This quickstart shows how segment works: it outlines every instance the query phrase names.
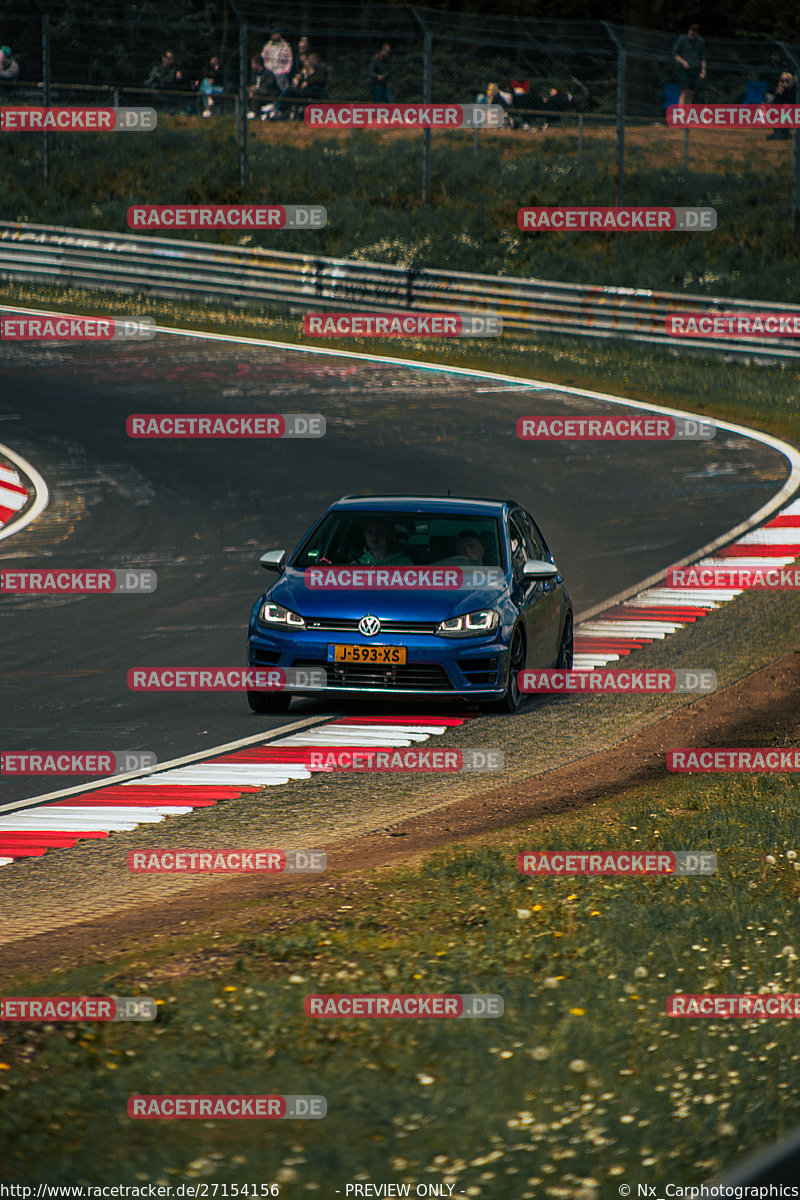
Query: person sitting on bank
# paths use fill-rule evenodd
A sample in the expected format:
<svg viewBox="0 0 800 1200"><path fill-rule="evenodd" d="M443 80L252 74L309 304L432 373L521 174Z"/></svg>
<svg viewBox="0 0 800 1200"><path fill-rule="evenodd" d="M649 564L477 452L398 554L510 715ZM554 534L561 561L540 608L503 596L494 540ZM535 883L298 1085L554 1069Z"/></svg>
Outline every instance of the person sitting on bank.
<svg viewBox="0 0 800 1200"><path fill-rule="evenodd" d="M216 101L216 97L224 95L224 87L221 82L221 67L218 57L214 56L209 61L204 71L203 77L199 83L198 88L203 98L202 117L210 117Z"/></svg>
<svg viewBox="0 0 800 1200"><path fill-rule="evenodd" d="M0 84L12 84L16 82L19 76L19 66L17 61L13 56L11 49L7 44L0 47Z"/></svg>
<svg viewBox="0 0 800 1200"><path fill-rule="evenodd" d="M327 84L328 68L320 59L316 52L311 52L301 72L299 85L288 88L276 107L276 118L281 119L301 119L305 110L305 104L295 102L324 99L328 97Z"/></svg>

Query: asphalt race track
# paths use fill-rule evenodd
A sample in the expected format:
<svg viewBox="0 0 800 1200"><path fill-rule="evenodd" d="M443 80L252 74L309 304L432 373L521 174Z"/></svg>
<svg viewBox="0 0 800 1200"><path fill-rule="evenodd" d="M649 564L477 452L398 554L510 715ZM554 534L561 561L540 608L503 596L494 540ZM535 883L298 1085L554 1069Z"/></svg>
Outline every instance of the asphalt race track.
<svg viewBox="0 0 800 1200"><path fill-rule="evenodd" d="M241 694L133 694L125 679L131 666L226 667L244 665L249 607L271 578L257 564L263 549L292 546L327 504L347 493L379 492L514 497L534 512L562 568L579 614L697 549L750 515L776 491L789 473L784 457L755 441L721 432L709 443L523 443L515 435L516 419L526 414L591 414L615 407L550 389L511 386L437 370L161 334L154 342L103 345L4 344L0 349L0 439L39 469L52 493L48 509L29 528L0 543L0 567L155 568L159 587L151 596L0 597L3 634L3 749L133 749L154 751L161 762L333 709L321 700L297 702L281 717L255 717ZM133 440L124 431L128 415L153 412L322 413L328 436L314 440ZM0 780L0 803L80 783L82 779ZM370 699L354 710L375 711ZM402 711L395 702L380 711Z"/></svg>

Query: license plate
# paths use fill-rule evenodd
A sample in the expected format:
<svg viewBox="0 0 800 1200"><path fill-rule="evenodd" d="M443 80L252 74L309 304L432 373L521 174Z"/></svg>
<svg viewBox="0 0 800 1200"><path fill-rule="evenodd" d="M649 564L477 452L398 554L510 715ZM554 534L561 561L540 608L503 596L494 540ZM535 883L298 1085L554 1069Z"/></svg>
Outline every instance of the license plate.
<svg viewBox="0 0 800 1200"><path fill-rule="evenodd" d="M358 663L369 663L391 665L406 664L407 651L405 647L378 645L363 646L359 645L337 645L328 646L328 661Z"/></svg>

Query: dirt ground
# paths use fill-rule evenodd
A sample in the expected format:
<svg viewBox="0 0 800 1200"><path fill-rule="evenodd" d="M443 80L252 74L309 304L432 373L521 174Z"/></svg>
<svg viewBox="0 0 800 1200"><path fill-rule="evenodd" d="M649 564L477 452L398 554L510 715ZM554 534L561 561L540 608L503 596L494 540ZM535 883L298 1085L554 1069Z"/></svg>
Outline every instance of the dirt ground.
<svg viewBox="0 0 800 1200"><path fill-rule="evenodd" d="M630 168L643 166L643 155L648 168L682 167L685 141L688 169L719 172L753 167L755 161L762 161L765 167L773 167L791 160L792 140L767 140L767 130L707 129L685 131L667 126L665 121L628 125L625 134L626 158ZM353 131L345 130L311 128L300 121L264 122L257 119L249 122L249 134L255 143L310 146L315 139L334 140L343 148L372 138L382 145L422 138L420 130ZM506 159L529 154L535 145L553 153L576 151L579 133L577 119L571 116L560 126L549 125L544 131L537 123L528 130L507 129L478 132L478 147L499 143ZM583 123L582 137L585 145L597 150L607 146L610 157L616 153L616 131L613 117L603 118L602 126L596 118L586 117ZM432 133L433 148L463 145L470 148L474 143L474 132L460 131ZM185 119L187 127L193 119Z"/></svg>

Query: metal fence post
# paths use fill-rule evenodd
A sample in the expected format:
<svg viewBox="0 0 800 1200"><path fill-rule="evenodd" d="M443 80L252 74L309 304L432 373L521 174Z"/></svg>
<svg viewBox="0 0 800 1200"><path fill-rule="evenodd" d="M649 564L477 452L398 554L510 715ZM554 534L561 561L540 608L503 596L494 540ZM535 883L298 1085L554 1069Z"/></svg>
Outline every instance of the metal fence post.
<svg viewBox="0 0 800 1200"><path fill-rule="evenodd" d="M800 140L796 129L791 132L792 144L792 227L793 241L796 245L800 234ZM791 65L796 80L800 69L800 63L796 55L791 52L784 42L777 42L779 47Z"/></svg>
<svg viewBox="0 0 800 1200"><path fill-rule="evenodd" d="M239 86L240 154L240 188L243 194L249 182L248 141L248 75L249 69L247 24L239 18L239 69L240 75Z"/></svg>
<svg viewBox="0 0 800 1200"><path fill-rule="evenodd" d="M604 20L602 23L617 50L616 128L617 176L615 203L618 206L622 205L624 190L625 126L626 98L626 77L627 55L626 51L610 24Z"/></svg>
<svg viewBox="0 0 800 1200"><path fill-rule="evenodd" d="M616 115L617 171L616 206L622 205L624 190L625 160L625 140L626 64L627 56L625 51L619 46L618 55L617 108Z"/></svg>
<svg viewBox="0 0 800 1200"><path fill-rule="evenodd" d="M42 9L42 58L43 92L44 107L49 107L51 102L50 27L49 14L47 10ZM43 136L43 180L45 190L49 189L51 169L51 131L45 130Z"/></svg>
<svg viewBox="0 0 800 1200"><path fill-rule="evenodd" d="M234 116L234 125L240 150L240 192L243 193L249 182L248 141L248 88L249 68L248 45L248 29L246 21L235 0L229 0L238 25L239 37L238 41L239 79Z"/></svg>
<svg viewBox="0 0 800 1200"><path fill-rule="evenodd" d="M415 8L410 8L411 13L423 32L423 74L422 81L423 103L430 104L432 100L432 34L422 14ZM431 178L431 132L429 128L423 131L422 148L422 202L426 203L429 195Z"/></svg>
<svg viewBox="0 0 800 1200"><path fill-rule="evenodd" d="M426 28L424 36L423 59L423 103L431 103L432 99L432 36ZM429 196L431 179L431 155L432 149L430 128L426 128L423 133L422 188L422 200L426 204Z"/></svg>

